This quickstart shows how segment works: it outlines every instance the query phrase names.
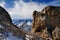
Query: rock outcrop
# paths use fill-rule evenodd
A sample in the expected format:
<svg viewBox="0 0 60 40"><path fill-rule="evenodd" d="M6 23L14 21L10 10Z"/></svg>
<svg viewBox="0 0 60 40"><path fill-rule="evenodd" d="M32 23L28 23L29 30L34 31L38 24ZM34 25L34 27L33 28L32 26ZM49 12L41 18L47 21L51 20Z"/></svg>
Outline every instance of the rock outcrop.
<svg viewBox="0 0 60 40"><path fill-rule="evenodd" d="M33 13L32 33L35 33L36 35L39 35L40 37L44 37L44 38L52 38L53 39L55 38L55 36L53 36L54 35L54 31L56 33L56 35L58 35L58 37L60 38L59 35L58 35L59 33L58 31L55 31L56 30L56 26L57 28L60 28L60 7L57 6L47 6L47 7L45 7L41 12L35 11ZM58 32L58 34L56 32ZM53 34L53 35L52 34Z"/></svg>
<svg viewBox="0 0 60 40"><path fill-rule="evenodd" d="M4 26L2 27L4 28L0 28L0 33L2 33L4 31L2 30L13 33L14 36L21 37L24 39L25 35L25 32L17 27L17 26L12 23L12 20L9 14L5 9L0 6L0 25Z"/></svg>
<svg viewBox="0 0 60 40"><path fill-rule="evenodd" d="M2 20L0 23L3 21L9 22L12 23L12 21L9 14L8 13L5 9L0 6L0 20Z"/></svg>

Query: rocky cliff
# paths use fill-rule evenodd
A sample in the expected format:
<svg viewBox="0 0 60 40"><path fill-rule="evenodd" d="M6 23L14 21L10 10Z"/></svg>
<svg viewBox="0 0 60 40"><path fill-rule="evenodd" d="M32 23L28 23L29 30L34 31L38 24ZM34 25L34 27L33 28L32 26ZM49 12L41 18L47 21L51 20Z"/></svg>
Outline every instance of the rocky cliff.
<svg viewBox="0 0 60 40"><path fill-rule="evenodd" d="M24 31L20 29L15 25L12 23L12 20L9 14L5 9L0 6L0 23L1 27L0 26L0 33L8 31L6 32L10 32L13 33L14 36L21 37L24 39L25 35ZM4 27L2 28L1 29L2 26Z"/></svg>
<svg viewBox="0 0 60 40"><path fill-rule="evenodd" d="M55 40L60 40L60 35L59 37L60 33L59 35L60 31L59 33L60 29L59 31L60 25L60 7L58 6L49 6L45 7L41 12L36 11L36 9L33 13L33 18L32 29L32 33L36 33L34 34L41 36L39 37L43 37L49 39L49 38Z"/></svg>

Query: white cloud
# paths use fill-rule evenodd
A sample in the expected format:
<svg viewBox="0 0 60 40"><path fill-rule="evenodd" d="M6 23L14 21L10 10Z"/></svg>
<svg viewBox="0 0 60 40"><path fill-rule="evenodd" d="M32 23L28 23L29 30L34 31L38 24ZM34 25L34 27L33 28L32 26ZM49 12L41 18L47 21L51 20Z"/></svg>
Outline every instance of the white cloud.
<svg viewBox="0 0 60 40"><path fill-rule="evenodd" d="M48 6L46 4L42 3L39 4L34 2L29 2L27 3L21 0L19 1L15 1L14 4L15 2L14 8L9 8L8 11L10 13L11 17L15 18L24 19L28 18L32 18L32 14L34 13L31 13L35 10L40 11L46 6Z"/></svg>
<svg viewBox="0 0 60 40"><path fill-rule="evenodd" d="M0 1L0 6L4 7L5 3L3 0L1 3Z"/></svg>
<svg viewBox="0 0 60 40"><path fill-rule="evenodd" d="M45 7L49 5L55 5L56 3L56 6L59 1L54 1L47 4L43 3L39 3L39 4L35 2L27 2L29 3L22 1L24 0L18 0L20 1L15 1L14 3L14 7L12 8L8 8L6 9L6 7L3 5L7 5L6 4L3 0L0 4L0 6L4 7L4 8L8 11L12 19L15 18L24 19L28 18L32 18L33 11L35 10L40 11Z"/></svg>

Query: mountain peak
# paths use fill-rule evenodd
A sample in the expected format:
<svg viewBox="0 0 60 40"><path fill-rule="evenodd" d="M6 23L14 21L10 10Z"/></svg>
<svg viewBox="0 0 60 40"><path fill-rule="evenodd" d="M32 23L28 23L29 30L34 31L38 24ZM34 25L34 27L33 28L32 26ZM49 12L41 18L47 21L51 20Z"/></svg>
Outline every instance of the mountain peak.
<svg viewBox="0 0 60 40"><path fill-rule="evenodd" d="M31 25L31 21L30 23L28 20L27 25Z"/></svg>

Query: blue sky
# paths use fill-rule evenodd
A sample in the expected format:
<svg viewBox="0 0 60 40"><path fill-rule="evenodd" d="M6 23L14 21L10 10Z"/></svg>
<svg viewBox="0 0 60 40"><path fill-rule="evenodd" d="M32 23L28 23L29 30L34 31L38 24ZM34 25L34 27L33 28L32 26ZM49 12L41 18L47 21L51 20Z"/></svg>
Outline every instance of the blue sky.
<svg viewBox="0 0 60 40"><path fill-rule="evenodd" d="M5 6L6 8L10 8L14 7L14 1L20 1L18 0L0 0L0 2L4 1L6 3ZM46 3L46 4L53 1L57 1L55 0L23 0L23 1L28 3L29 2L33 2L42 3Z"/></svg>
<svg viewBox="0 0 60 40"><path fill-rule="evenodd" d="M23 19L27 19L25 18L29 19L27 18L32 18L32 14L34 10L40 11L45 7L51 5L56 6L60 6L60 0L0 0L0 6L4 7L9 13L12 18L12 19L16 18Z"/></svg>
<svg viewBox="0 0 60 40"><path fill-rule="evenodd" d="M42 3L44 3L42 2L47 3L55 0L31 0L31 1L35 2ZM30 0L24 0L25 2L29 2Z"/></svg>

